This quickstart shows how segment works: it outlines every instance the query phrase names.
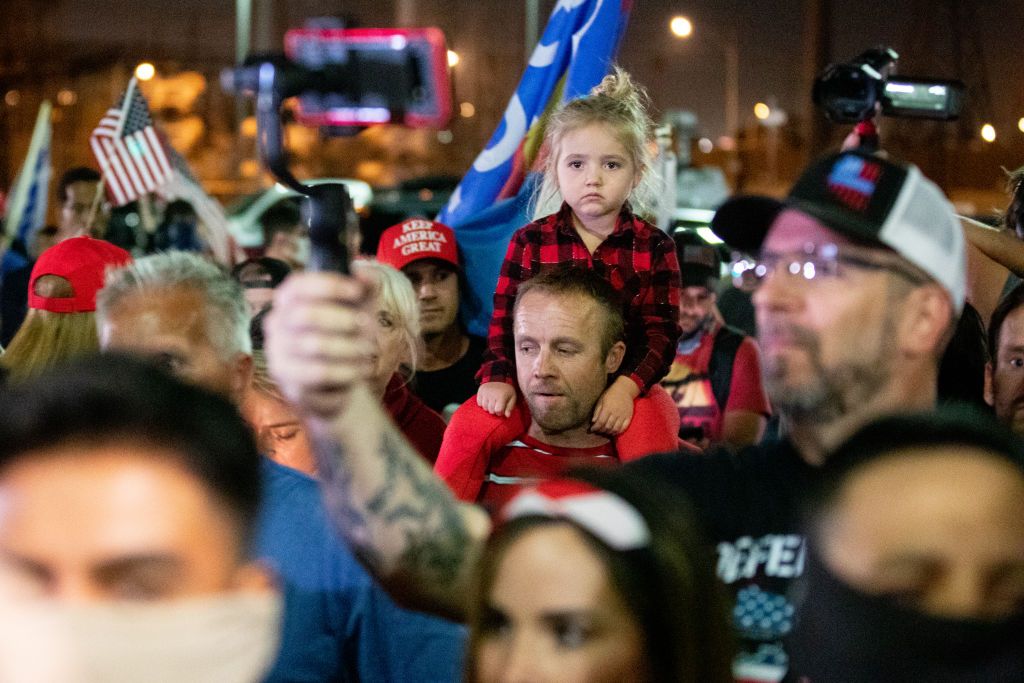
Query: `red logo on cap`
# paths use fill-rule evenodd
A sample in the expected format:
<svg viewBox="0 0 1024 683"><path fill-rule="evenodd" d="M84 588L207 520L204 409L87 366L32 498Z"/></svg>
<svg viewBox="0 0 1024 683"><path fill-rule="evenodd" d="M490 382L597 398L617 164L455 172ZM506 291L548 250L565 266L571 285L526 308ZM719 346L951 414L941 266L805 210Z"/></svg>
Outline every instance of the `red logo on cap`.
<svg viewBox="0 0 1024 683"><path fill-rule="evenodd" d="M875 191L878 179L881 174L881 166L856 156L845 156L835 164L828 176L827 186L838 201L855 211L862 212L866 209Z"/></svg>

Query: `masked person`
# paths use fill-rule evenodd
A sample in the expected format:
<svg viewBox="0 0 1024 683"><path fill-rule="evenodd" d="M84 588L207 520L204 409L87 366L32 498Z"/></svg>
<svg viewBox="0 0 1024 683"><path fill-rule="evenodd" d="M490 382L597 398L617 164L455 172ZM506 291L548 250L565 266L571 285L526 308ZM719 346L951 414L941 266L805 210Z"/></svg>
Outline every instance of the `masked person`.
<svg viewBox="0 0 1024 683"><path fill-rule="evenodd" d="M265 457L260 459L264 497L253 541L254 555L276 569L284 596L282 644L267 682L305 680L449 680L457 669L464 634L456 626L398 608L367 576L349 550L332 531L314 479ZM252 362L248 310L239 284L220 268L195 254L173 251L141 258L135 264L110 273L98 297L97 318L101 350L126 352L151 359L183 379L219 393L240 405L251 380ZM357 360L365 368L367 353Z"/></svg>
<svg viewBox="0 0 1024 683"><path fill-rule="evenodd" d="M10 387L0 397L4 418L0 423L0 611L0 680L67 681L192 681L250 683L261 680L273 660L279 636L280 598L265 567L249 554L260 502L260 459L247 426L226 399L188 385L131 358L91 356Z"/></svg>
<svg viewBox="0 0 1024 683"><path fill-rule="evenodd" d="M807 520L809 550L804 585L790 646L794 680L825 681L1024 681L1024 449L1012 434L981 413L964 411L889 417L865 427L833 453L809 497Z"/></svg>

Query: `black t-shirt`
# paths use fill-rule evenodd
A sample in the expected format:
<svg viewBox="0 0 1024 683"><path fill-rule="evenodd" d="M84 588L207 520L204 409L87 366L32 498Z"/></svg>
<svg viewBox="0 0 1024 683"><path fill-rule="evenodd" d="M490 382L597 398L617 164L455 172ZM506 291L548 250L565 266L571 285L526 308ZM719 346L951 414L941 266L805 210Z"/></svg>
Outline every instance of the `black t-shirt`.
<svg viewBox="0 0 1024 683"><path fill-rule="evenodd" d="M803 573L805 558L805 539L800 532L799 499L817 469L805 463L787 441L749 447L736 453L726 450L716 450L703 455L669 453L649 456L627 464L620 471L631 476L652 477L678 487L692 500L709 541L714 544L717 558L717 574L734 598L732 620L741 640L735 670L738 681L779 681L785 673L788 659L781 642L792 628L794 609L789 587Z"/></svg>
<svg viewBox="0 0 1024 683"><path fill-rule="evenodd" d="M475 376L481 365L487 341L481 337L469 335L469 343L466 353L451 366L439 370L429 371L416 371L412 384L412 391L432 409L442 414L447 406L451 404L459 405L476 393L478 386Z"/></svg>

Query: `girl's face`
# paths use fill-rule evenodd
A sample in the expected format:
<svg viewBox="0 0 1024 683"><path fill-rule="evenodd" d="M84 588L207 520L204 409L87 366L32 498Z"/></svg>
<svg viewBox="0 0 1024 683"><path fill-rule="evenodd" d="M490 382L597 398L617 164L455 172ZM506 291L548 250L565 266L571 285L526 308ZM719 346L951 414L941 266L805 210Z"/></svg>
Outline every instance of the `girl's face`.
<svg viewBox="0 0 1024 683"><path fill-rule="evenodd" d="M382 304L378 296L376 308L376 316L373 324L375 348L371 361L372 365L372 381L382 388L386 386L392 375L397 372L402 362L407 360L408 353L407 342L398 323L396 315Z"/></svg>
<svg viewBox="0 0 1024 683"><path fill-rule="evenodd" d="M529 530L508 546L496 569L494 581L485 599L477 648L475 678L482 683L502 681L615 682L648 680L644 652L644 637L620 595L615 591L602 561L589 547L579 532L567 524L549 524Z"/></svg>
<svg viewBox="0 0 1024 683"><path fill-rule="evenodd" d="M579 221L586 225L592 221L617 215L640 179L640 173L627 149L621 144L606 124L594 123L568 132L561 138L556 165L556 177L559 190Z"/></svg>

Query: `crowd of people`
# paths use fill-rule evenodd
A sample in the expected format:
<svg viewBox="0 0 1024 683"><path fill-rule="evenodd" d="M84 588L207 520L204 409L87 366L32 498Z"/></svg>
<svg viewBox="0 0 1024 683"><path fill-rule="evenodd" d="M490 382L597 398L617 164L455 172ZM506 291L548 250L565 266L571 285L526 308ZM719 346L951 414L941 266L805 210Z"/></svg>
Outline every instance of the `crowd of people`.
<svg viewBox="0 0 1024 683"><path fill-rule="evenodd" d="M720 206L710 226L735 255L723 284L722 252L688 231L667 234L647 221L652 184L650 132L643 90L617 69L588 95L564 105L549 121L537 218L512 235L494 294L494 313L486 338L473 335L463 322L480 307L469 287L455 229L417 216L383 231L374 257L353 261L350 275L305 271L309 247L294 206L284 205L265 218L264 253L230 268L212 261L187 205L170 204L149 243L131 252L103 240L100 175L76 168L60 182L61 224L10 246L0 271L4 343L0 431L0 680L399 681L1004 681L1024 679L1024 286L1020 173L1002 231L959 218L940 189L914 167L854 148L813 160L784 199L737 196ZM752 295L757 339L735 328L715 305L724 283Z"/></svg>

